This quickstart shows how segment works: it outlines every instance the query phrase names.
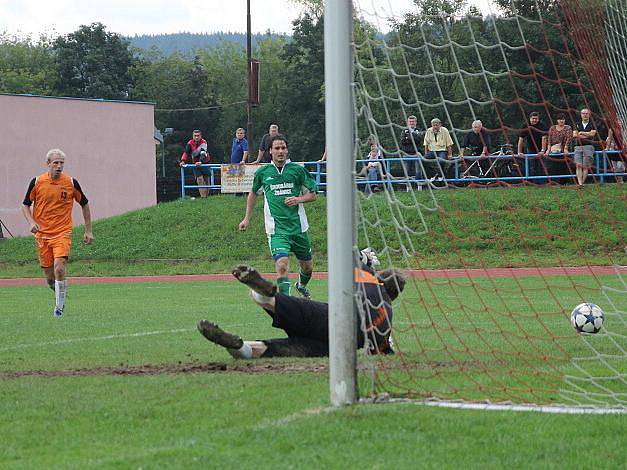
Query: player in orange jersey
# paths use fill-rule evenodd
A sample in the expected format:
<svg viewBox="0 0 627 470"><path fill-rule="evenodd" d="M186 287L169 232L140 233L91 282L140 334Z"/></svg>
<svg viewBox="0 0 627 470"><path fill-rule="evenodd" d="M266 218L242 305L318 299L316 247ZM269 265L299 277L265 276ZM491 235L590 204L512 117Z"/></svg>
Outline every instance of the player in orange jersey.
<svg viewBox="0 0 627 470"><path fill-rule="evenodd" d="M45 274L49 287L55 291L55 303L54 316L61 317L64 311L66 290L65 267L70 253L72 228L72 215L73 201L78 202L81 207L85 225L84 242L89 245L95 239L92 232L91 213L87 198L83 192L77 180L63 173L66 154L61 149L50 149L45 157L48 171L32 179L29 185L23 202L22 211L37 242L40 264Z"/></svg>

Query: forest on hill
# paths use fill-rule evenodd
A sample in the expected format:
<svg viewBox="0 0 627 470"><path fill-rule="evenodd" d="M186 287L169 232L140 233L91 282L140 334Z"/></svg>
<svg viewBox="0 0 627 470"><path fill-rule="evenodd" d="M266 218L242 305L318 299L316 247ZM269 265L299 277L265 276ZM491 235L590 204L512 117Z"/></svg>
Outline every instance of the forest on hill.
<svg viewBox="0 0 627 470"><path fill-rule="evenodd" d="M239 45L242 49L246 47L246 33L231 32L197 33L181 32L170 34L149 34L131 36L126 38L130 43L131 47L147 51L155 49L167 56L171 55L175 53L188 57L193 57L196 51L201 49L221 47L225 43L231 43ZM268 32L264 34L253 34L251 38L252 46L256 47L259 42L263 39L285 37L282 35Z"/></svg>

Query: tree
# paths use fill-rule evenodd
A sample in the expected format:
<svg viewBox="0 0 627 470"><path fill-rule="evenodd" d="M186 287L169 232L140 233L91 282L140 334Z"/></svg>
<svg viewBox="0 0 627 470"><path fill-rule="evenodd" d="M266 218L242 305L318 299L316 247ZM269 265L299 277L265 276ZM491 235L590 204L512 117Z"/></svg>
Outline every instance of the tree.
<svg viewBox="0 0 627 470"><path fill-rule="evenodd" d="M436 17L438 16L450 18L457 16L463 11L466 6L466 0L413 0L418 10L418 16L428 21L428 17Z"/></svg>
<svg viewBox="0 0 627 470"><path fill-rule="evenodd" d="M550 14L555 14L557 7L557 0L496 0L496 3L499 9L507 16L511 16L517 14L522 16L531 18L536 17L540 14L545 17Z"/></svg>
<svg viewBox="0 0 627 470"><path fill-rule="evenodd" d="M127 99L132 87L130 69L135 61L129 47L129 42L116 33L107 32L105 26L99 22L90 25L82 25L77 31L56 39L53 46L58 74L58 80L56 84L57 94L76 97L114 99Z"/></svg>
<svg viewBox="0 0 627 470"><path fill-rule="evenodd" d="M49 40L45 37L41 37L38 42L34 42L29 38L21 40L0 34L0 92L7 93L25 93L45 95L51 94L53 90L55 71Z"/></svg>
<svg viewBox="0 0 627 470"><path fill-rule="evenodd" d="M323 15L324 9L324 4L323 0L291 0L291 3L302 5L307 13L314 18L319 18Z"/></svg>
<svg viewBox="0 0 627 470"><path fill-rule="evenodd" d="M220 46L202 49L197 51L203 64L209 75L209 87L216 98L216 103L220 108L219 122L216 123L214 138L223 151L224 161L229 161L231 142L237 127L246 127L246 107L247 93L246 54L242 45L232 42L223 42ZM273 122L284 123L280 96L285 87L282 82L285 65L280 56L286 40L282 37L268 35L263 38L259 38L252 55L260 61L260 71L261 105L253 109L253 135L248 141L253 155L261 135L266 132L268 124Z"/></svg>
<svg viewBox="0 0 627 470"><path fill-rule="evenodd" d="M286 44L281 55L286 64L284 72L284 92L281 97L281 107L285 116L289 116L289 125L282 126L291 142L294 156L302 157L303 160L317 159L324 149L324 52L323 29L324 21L322 17L316 18L306 13L293 22L294 26L292 41Z"/></svg>

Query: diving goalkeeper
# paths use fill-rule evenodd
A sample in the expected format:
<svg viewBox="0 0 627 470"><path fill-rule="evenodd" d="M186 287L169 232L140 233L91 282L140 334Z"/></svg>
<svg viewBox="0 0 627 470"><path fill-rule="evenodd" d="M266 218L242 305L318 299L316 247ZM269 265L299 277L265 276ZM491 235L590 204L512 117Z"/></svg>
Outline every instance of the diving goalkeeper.
<svg viewBox="0 0 627 470"><path fill-rule="evenodd" d="M293 297L279 293L276 286L261 276L255 268L245 265L238 265L232 272L235 277L250 288L253 300L267 312L272 319L272 326L286 331L287 338L282 338L253 341L244 341L239 336L223 331L218 325L203 319L197 325L200 332L207 340L225 348L233 357L244 359L274 357L323 357L329 355L328 314L328 304L298 297ZM362 251L362 256L367 262L355 269L355 282L357 293L359 314L356 319L357 337L357 348L367 348L370 354L393 354L390 336L392 325L392 303L405 288L405 276L397 270L390 269L377 274L368 263L368 255L364 256Z"/></svg>

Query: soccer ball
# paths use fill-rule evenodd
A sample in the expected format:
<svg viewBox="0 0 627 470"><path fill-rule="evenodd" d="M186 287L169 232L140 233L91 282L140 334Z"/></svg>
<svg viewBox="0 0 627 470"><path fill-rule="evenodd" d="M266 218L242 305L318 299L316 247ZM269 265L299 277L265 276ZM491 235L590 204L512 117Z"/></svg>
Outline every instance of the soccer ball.
<svg viewBox="0 0 627 470"><path fill-rule="evenodd" d="M576 331L582 333L589 333L594 334L599 332L602 327L604 320L604 314L600 307L591 303L582 303L574 308L571 314L571 322Z"/></svg>

